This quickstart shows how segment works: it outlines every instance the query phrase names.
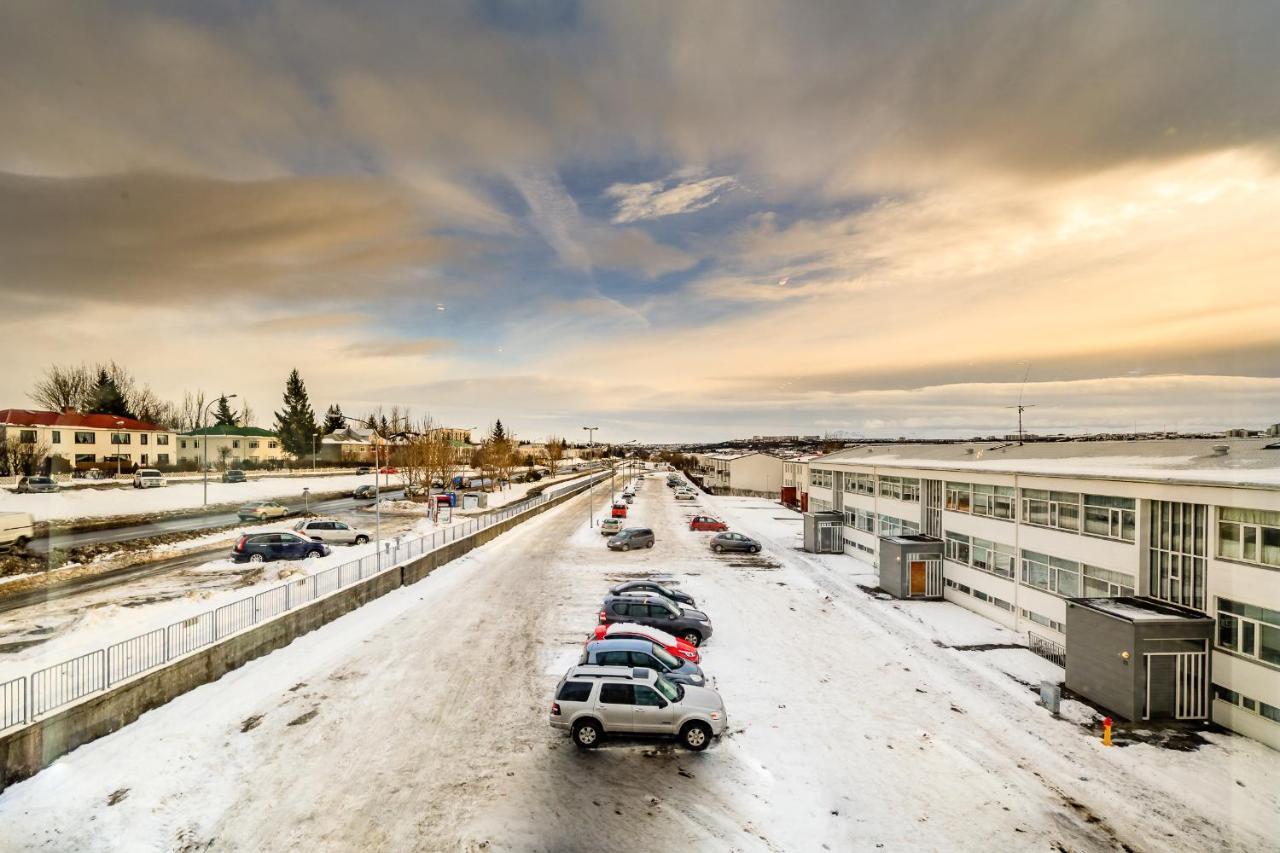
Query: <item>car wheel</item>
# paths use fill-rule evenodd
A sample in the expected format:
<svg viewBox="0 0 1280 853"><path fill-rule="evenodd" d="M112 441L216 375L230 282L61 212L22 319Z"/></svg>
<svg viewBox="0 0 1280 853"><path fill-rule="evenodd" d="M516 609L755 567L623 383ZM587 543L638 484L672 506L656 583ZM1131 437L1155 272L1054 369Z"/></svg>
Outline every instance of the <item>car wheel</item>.
<svg viewBox="0 0 1280 853"><path fill-rule="evenodd" d="M304 559L317 558L323 556L323 552L319 550L310 550L305 555Z"/></svg>
<svg viewBox="0 0 1280 853"><path fill-rule="evenodd" d="M626 552L630 550L630 548L629 544L623 544L619 549L625 552Z"/></svg>
<svg viewBox="0 0 1280 853"><path fill-rule="evenodd" d="M25 550L28 540L26 537L18 537L12 544L12 548L14 551L21 552Z"/></svg>
<svg viewBox="0 0 1280 853"><path fill-rule="evenodd" d="M713 551L718 554L723 553L723 546L719 545L720 544L716 544L711 547Z"/></svg>
<svg viewBox="0 0 1280 853"><path fill-rule="evenodd" d="M656 544L652 541L651 541L646 544L646 548L651 548Z"/></svg>
<svg viewBox="0 0 1280 853"><path fill-rule="evenodd" d="M602 735L600 725L594 720L585 720L575 724L572 730L572 737L576 745L582 749L590 749L598 746Z"/></svg>
<svg viewBox="0 0 1280 853"><path fill-rule="evenodd" d="M356 537L355 544L359 545L363 545L369 543L369 537L362 535Z"/></svg>
<svg viewBox="0 0 1280 853"><path fill-rule="evenodd" d="M683 745L691 751L703 751L708 747L712 738L712 730L703 722L693 722L688 724L682 729L680 738Z"/></svg>
<svg viewBox="0 0 1280 853"><path fill-rule="evenodd" d="M759 553L761 549L759 545L755 545L750 548L750 553L755 554Z"/></svg>
<svg viewBox="0 0 1280 853"><path fill-rule="evenodd" d="M694 647L699 647L701 640L701 635L696 631L690 630L680 635L680 638L684 640Z"/></svg>
<svg viewBox="0 0 1280 853"><path fill-rule="evenodd" d="M249 556L249 561L253 563L261 563L265 562L265 556L260 553L254 553Z"/></svg>

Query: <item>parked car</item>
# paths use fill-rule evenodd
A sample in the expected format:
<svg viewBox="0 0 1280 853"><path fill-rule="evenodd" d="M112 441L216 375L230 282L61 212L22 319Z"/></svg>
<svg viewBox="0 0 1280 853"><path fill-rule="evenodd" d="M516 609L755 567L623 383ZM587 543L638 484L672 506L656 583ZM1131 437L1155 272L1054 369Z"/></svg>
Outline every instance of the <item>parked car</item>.
<svg viewBox="0 0 1280 853"><path fill-rule="evenodd" d="M601 533L605 536L611 536L617 533L623 529L624 521L621 519L610 518L601 520Z"/></svg>
<svg viewBox="0 0 1280 853"><path fill-rule="evenodd" d="M100 480L109 478L109 475L101 469L95 467L87 470L84 475L86 479Z"/></svg>
<svg viewBox="0 0 1280 853"><path fill-rule="evenodd" d="M728 526L722 521L710 516L698 515L693 518L690 522L689 529L695 531L724 531L728 530Z"/></svg>
<svg viewBox="0 0 1280 853"><path fill-rule="evenodd" d="M33 537L33 516L28 513L0 513L0 548L10 551L21 552Z"/></svg>
<svg viewBox="0 0 1280 853"><path fill-rule="evenodd" d="M698 610L682 608L663 596L645 593L624 593L620 595L609 594L604 600L599 616L599 623L604 624L615 622L632 622L661 629L699 647L712 635L712 626L706 614Z"/></svg>
<svg viewBox="0 0 1280 853"><path fill-rule="evenodd" d="M613 638L633 638L646 639L659 645L672 654L695 663L700 663L700 653L696 647L683 640L660 629L635 623L612 623L607 625L596 625L588 636L586 642L598 639Z"/></svg>
<svg viewBox="0 0 1280 853"><path fill-rule="evenodd" d="M612 504L611 511L611 518L626 518L628 509L627 504L620 502L616 502Z"/></svg>
<svg viewBox="0 0 1280 853"><path fill-rule="evenodd" d="M654 669L674 682L701 686L706 683L706 677L698 665L670 654L652 641L641 639L610 638L587 643L579 660L580 665L639 667Z"/></svg>
<svg viewBox="0 0 1280 853"><path fill-rule="evenodd" d="M145 488L162 487L167 485L167 481L159 470L150 468L139 468L134 472L133 479L133 488Z"/></svg>
<svg viewBox="0 0 1280 853"><path fill-rule="evenodd" d="M642 548L653 548L655 538L652 530L647 528L625 528L607 540L607 547L611 550L627 551Z"/></svg>
<svg viewBox="0 0 1280 853"><path fill-rule="evenodd" d="M360 485L352 493L352 497L356 499L374 499L378 491L374 485Z"/></svg>
<svg viewBox="0 0 1280 853"><path fill-rule="evenodd" d="M624 494L622 497L622 501L626 503L628 506L632 504L634 500L634 495Z"/></svg>
<svg viewBox="0 0 1280 853"><path fill-rule="evenodd" d="M398 474L399 472L398 468L389 466L384 466L378 470L378 474Z"/></svg>
<svg viewBox="0 0 1280 853"><path fill-rule="evenodd" d="M676 500L694 500L697 496L694 491L687 489L677 490L675 497Z"/></svg>
<svg viewBox="0 0 1280 853"><path fill-rule="evenodd" d="M17 493L49 493L58 491L59 487L53 479L47 476L35 475L37 476L24 476L19 479L14 490Z"/></svg>
<svg viewBox="0 0 1280 853"><path fill-rule="evenodd" d="M322 543L290 532L276 532L274 533L247 534L240 537L233 549L231 557L234 562L262 562L281 559L300 559L330 555L331 549Z"/></svg>
<svg viewBox="0 0 1280 853"><path fill-rule="evenodd" d="M351 544L364 544L370 541L372 537L366 532L352 527L340 521L320 519L310 519L297 522L294 526L294 531L303 536L316 539L328 543Z"/></svg>
<svg viewBox="0 0 1280 853"><path fill-rule="evenodd" d="M688 594L663 585L651 580L642 579L624 582L617 585L610 589L610 594L619 595L629 592L641 592L659 594L682 606L691 607L696 607L696 602L693 597Z"/></svg>
<svg viewBox="0 0 1280 853"><path fill-rule="evenodd" d="M635 487L629 486L622 491L622 496L625 498L634 498L636 494Z"/></svg>
<svg viewBox="0 0 1280 853"><path fill-rule="evenodd" d="M361 466L356 469L355 474L358 475L367 475L372 473L373 471L372 467L368 466Z"/></svg>
<svg viewBox="0 0 1280 853"><path fill-rule="evenodd" d="M231 469L223 472L221 478L222 483L243 483L247 481L244 471L239 469Z"/></svg>
<svg viewBox="0 0 1280 853"><path fill-rule="evenodd" d="M551 727L568 731L577 746L584 749L596 747L605 736L617 733L632 735L653 735L676 739L689 750L702 751L727 728L727 717L722 698L711 688L677 684L649 668L578 666L569 670L557 685L549 717Z"/></svg>
<svg viewBox="0 0 1280 853"><path fill-rule="evenodd" d="M263 520L287 516L291 511L285 506L273 501L258 501L245 504L239 508L238 515L241 520Z"/></svg>
<svg viewBox="0 0 1280 853"><path fill-rule="evenodd" d="M734 532L721 532L710 539L710 549L719 554L727 551L740 552L759 553L761 546L759 542L742 534Z"/></svg>

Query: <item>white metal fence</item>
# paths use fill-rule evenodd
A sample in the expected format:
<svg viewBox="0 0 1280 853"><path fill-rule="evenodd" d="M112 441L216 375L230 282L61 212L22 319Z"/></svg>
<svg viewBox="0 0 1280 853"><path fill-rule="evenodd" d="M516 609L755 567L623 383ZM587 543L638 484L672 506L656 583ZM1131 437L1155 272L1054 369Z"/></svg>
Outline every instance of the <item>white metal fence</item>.
<svg viewBox="0 0 1280 853"><path fill-rule="evenodd" d="M0 732L36 722L40 717L235 634L380 573L397 569L403 564L561 496L583 490L609 476L606 472L513 504L500 507L428 535L408 540L396 539L385 542L383 551L304 577L294 579L248 597L221 606L36 671L31 674L0 683Z"/></svg>

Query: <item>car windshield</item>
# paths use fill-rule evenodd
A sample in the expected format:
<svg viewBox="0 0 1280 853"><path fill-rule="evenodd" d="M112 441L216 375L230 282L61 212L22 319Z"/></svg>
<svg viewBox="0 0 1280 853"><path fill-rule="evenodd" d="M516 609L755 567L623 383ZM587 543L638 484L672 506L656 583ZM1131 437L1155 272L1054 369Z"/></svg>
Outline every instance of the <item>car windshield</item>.
<svg viewBox="0 0 1280 853"><path fill-rule="evenodd" d="M653 654L662 664L670 669L679 669L682 665L681 661L662 648L655 644L653 648Z"/></svg>
<svg viewBox="0 0 1280 853"><path fill-rule="evenodd" d="M660 675L656 677L654 685L659 692L667 699L672 702L678 702L683 696L683 688Z"/></svg>

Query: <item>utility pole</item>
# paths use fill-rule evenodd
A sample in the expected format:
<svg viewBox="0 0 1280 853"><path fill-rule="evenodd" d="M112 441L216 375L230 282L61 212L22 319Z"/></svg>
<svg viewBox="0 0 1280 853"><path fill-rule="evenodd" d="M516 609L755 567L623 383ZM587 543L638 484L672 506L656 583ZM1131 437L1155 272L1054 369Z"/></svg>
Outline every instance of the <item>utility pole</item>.
<svg viewBox="0 0 1280 853"><path fill-rule="evenodd" d="M589 498L588 502L589 516L589 526L594 528L593 505L593 493L594 475L588 468L589 486ZM594 432L598 430L598 427L590 427L584 426L583 429L589 433L589 456L593 456L594 440Z"/></svg>
<svg viewBox="0 0 1280 853"><path fill-rule="evenodd" d="M211 435L207 433L202 436L203 443L202 450L203 461L202 466L203 488L203 505L207 506L208 443ZM218 399L212 400L206 408L202 411L201 418L201 425L205 422L209 409L224 395L220 395ZM236 398L236 394L224 396L228 400Z"/></svg>

